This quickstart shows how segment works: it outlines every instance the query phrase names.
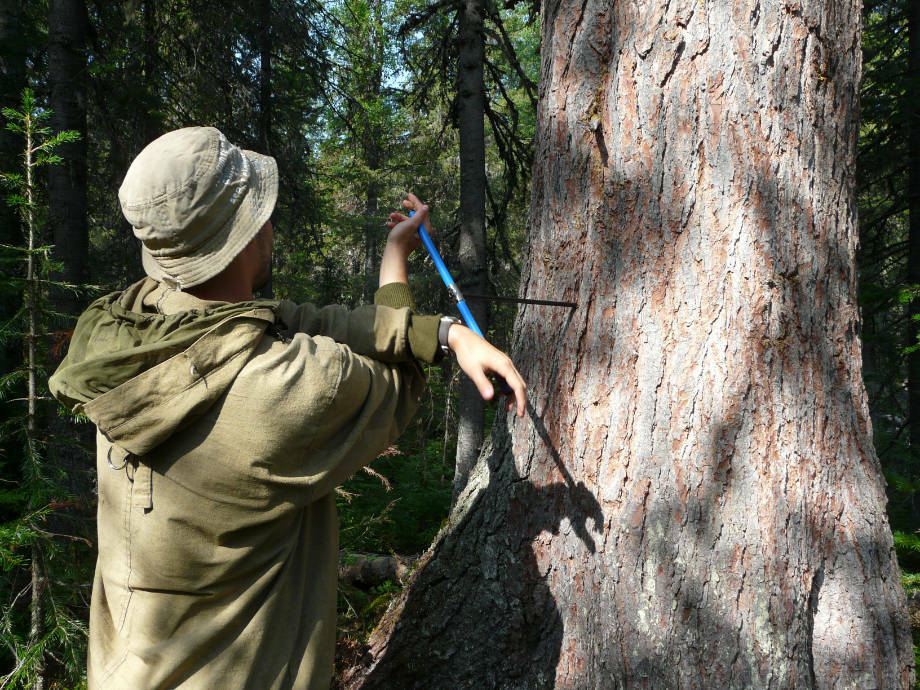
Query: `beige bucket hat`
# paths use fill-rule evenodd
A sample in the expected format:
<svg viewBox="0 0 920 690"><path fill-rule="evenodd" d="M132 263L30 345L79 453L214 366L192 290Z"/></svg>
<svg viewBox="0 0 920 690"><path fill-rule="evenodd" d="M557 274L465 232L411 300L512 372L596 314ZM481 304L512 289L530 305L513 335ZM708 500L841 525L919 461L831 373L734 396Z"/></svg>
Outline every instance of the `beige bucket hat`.
<svg viewBox="0 0 920 690"><path fill-rule="evenodd" d="M143 267L150 277L180 290L200 284L221 272L247 245L269 218L277 201L278 183L277 164L272 157L241 149L230 143L220 131L212 127L190 127L169 132L147 145L130 165L119 191L119 199L123 213L141 242Z"/></svg>

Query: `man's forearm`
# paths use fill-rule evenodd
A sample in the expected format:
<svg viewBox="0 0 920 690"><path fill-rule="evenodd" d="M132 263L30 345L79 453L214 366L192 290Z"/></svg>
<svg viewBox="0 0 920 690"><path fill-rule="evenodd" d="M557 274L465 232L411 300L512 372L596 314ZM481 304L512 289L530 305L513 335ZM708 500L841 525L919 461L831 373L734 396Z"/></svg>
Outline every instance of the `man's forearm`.
<svg viewBox="0 0 920 690"><path fill-rule="evenodd" d="M390 283L399 283L408 284L408 279L407 256L404 249L393 243L388 241L384 250L380 268L379 279L379 288Z"/></svg>
<svg viewBox="0 0 920 690"><path fill-rule="evenodd" d="M401 213L390 213L387 225L390 229L383 255L380 268L379 283L380 287L390 283L399 283L408 284L408 275L407 262L410 255L421 243L417 228L428 219L428 207L420 202L418 198L409 192L408 199L403 201L403 207L416 214L413 219Z"/></svg>

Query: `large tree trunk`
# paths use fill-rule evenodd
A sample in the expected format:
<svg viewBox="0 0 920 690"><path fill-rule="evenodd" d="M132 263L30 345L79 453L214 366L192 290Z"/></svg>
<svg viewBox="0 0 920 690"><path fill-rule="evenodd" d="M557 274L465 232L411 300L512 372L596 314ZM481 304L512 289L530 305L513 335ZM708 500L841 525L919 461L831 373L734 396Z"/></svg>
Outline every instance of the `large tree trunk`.
<svg viewBox="0 0 920 690"><path fill-rule="evenodd" d="M485 92L484 81L484 0L461 0L459 18L457 88L457 112L460 154L460 241L459 254L460 274L457 279L461 290L481 294L488 293L485 224L486 185L484 125ZM459 390L458 411L458 430L454 485L454 499L462 492L481 449L484 435L484 404L474 383L467 377L463 377ZM488 327L488 303L483 301L469 302L472 313L484 333Z"/></svg>
<svg viewBox="0 0 920 690"><path fill-rule="evenodd" d="M884 507L885 495L861 379L854 262L856 234L853 194L861 20L856 0L708 3L660 0L643 3L559 0L543 4L543 52L529 245L522 290L526 296L578 300L571 318L558 318L545 307L526 307L518 315L513 357L530 385L529 419L498 418L491 441L446 527L371 641L368 687L772 687L909 687L913 658L905 604Z"/></svg>
<svg viewBox="0 0 920 690"><path fill-rule="evenodd" d="M80 140L60 146L57 152L63 160L61 164L49 167L49 220L53 235L55 259L63 263L61 279L74 284L83 284L88 248L86 209L87 159L86 138L86 34L88 22L84 0L51 0L49 4L48 31L48 49L51 117L51 126L54 131L75 130L81 134ZM58 291L54 300L61 312L77 315L81 301L69 291Z"/></svg>

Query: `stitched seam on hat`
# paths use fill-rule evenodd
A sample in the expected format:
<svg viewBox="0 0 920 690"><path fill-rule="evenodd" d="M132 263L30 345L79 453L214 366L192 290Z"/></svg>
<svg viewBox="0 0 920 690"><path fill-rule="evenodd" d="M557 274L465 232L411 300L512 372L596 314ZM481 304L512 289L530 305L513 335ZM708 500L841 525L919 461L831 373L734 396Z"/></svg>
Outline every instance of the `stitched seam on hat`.
<svg viewBox="0 0 920 690"><path fill-rule="evenodd" d="M199 179L201 172L201 168L196 168L193 176L180 186L172 190L168 190L165 192L149 199L137 202L136 204L124 204L124 208L131 210L137 210L157 205L163 201L179 195L184 192L186 188ZM215 143L209 145L208 151L206 157L206 161L209 165L214 159L220 143L220 133L218 132ZM227 140L231 146L237 147Z"/></svg>

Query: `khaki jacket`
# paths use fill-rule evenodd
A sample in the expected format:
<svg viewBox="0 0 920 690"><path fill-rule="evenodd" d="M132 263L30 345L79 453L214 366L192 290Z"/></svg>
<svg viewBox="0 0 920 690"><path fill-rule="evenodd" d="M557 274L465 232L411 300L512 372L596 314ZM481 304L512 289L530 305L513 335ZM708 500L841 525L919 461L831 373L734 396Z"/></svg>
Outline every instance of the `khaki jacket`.
<svg viewBox="0 0 920 690"><path fill-rule="evenodd" d="M100 300L80 319L69 355L50 382L54 394L97 423L98 519L99 550L91 607L88 679L90 688L325 688L333 671L338 530L333 488L391 444L409 421L425 383L417 358L432 360L437 350L437 318L413 315L408 287L389 284L374 297L378 306L350 311L281 302L228 305L203 302L145 279L120 295Z"/></svg>

